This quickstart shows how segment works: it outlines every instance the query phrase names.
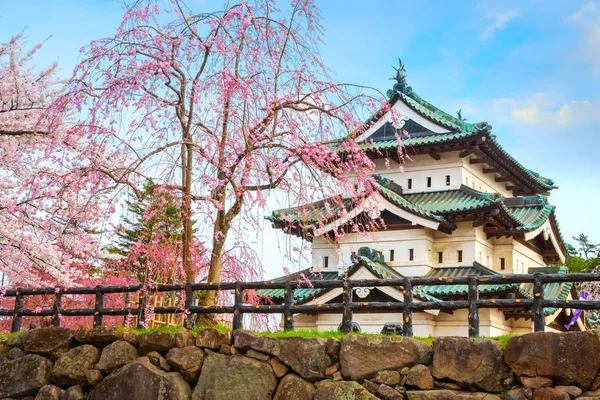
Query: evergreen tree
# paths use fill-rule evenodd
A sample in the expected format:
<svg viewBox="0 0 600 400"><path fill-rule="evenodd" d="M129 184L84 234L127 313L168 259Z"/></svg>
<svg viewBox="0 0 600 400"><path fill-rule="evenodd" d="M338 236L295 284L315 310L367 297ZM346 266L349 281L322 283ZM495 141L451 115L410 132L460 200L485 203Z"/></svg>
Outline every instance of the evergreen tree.
<svg viewBox="0 0 600 400"><path fill-rule="evenodd" d="M124 218L124 225L116 232L117 242L106 249L112 254L117 254L123 257L119 263L120 268L136 274L139 281L145 284L149 279L162 283L167 283L177 280L177 270L180 263L181 244L183 233L183 225L181 219L181 210L173 196L166 192L162 192L151 182L146 184L139 200L136 198L126 201L128 216Z"/></svg>

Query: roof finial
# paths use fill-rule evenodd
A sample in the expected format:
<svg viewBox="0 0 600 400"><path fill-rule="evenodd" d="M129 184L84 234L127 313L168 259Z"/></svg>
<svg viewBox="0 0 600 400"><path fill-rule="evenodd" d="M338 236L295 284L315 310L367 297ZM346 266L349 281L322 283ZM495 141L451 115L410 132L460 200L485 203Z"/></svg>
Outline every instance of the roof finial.
<svg viewBox="0 0 600 400"><path fill-rule="evenodd" d="M462 122L466 122L467 120L467 118L463 117L462 114L462 109L459 109L457 112L458 120L460 120Z"/></svg>
<svg viewBox="0 0 600 400"><path fill-rule="evenodd" d="M407 90L408 86L406 80L406 72L405 67L400 58L398 58L399 64L398 68L391 66L396 71L396 75L389 80L395 80L396 82L393 87L393 89L388 91L388 96L391 97L394 95L394 92L403 92Z"/></svg>

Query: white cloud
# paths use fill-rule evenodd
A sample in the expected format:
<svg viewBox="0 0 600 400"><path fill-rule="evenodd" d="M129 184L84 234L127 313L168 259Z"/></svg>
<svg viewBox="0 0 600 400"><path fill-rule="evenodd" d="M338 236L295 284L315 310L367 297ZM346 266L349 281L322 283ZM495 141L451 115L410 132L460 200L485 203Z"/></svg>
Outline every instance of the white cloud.
<svg viewBox="0 0 600 400"><path fill-rule="evenodd" d="M534 123L538 122L539 116L539 109L537 104L533 104L532 106L521 108L517 108L512 110L512 114L514 118L521 122L530 123Z"/></svg>
<svg viewBox="0 0 600 400"><path fill-rule="evenodd" d="M514 10L508 10L501 13L497 14L493 16L494 21L488 25L484 32L480 36L480 40L485 40L489 39L494 36L497 31L503 30L508 22L515 18L519 16L518 12Z"/></svg>
<svg viewBox="0 0 600 400"><path fill-rule="evenodd" d="M560 97L542 93L535 93L522 100L509 98L495 99L491 101L491 108L494 114L494 119L502 124L518 126L527 125L529 131L547 133L563 131L567 125L572 128L596 123L600 123L600 101L584 100L566 100Z"/></svg>
<svg viewBox="0 0 600 400"><path fill-rule="evenodd" d="M590 67L594 73L600 73L600 9L596 2L589 2L584 4L572 14L567 17L567 21L575 26L580 32L579 37L570 50L570 60L575 63L584 64Z"/></svg>

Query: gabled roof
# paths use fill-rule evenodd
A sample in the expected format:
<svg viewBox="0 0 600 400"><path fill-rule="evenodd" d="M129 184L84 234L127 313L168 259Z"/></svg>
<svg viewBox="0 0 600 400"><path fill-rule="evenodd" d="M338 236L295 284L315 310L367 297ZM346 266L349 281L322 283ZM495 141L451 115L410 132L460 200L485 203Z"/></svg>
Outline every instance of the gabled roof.
<svg viewBox="0 0 600 400"><path fill-rule="evenodd" d="M422 117L436 124L450 132L435 132L424 128L407 138L403 138L403 145L408 154L419 154L430 147L444 145L447 151L451 149L447 146L457 146L461 144L465 147L479 146L478 152L489 158L490 162L510 176L523 187L524 194L534 194L545 193L557 187L552 180L541 175L525 167L501 147L496 137L491 133L492 127L485 122L469 123L462 119L453 116L434 106L422 98L408 86L404 82L403 86L396 84L393 89L388 91L389 101L391 106L400 101ZM398 148L393 128L390 123L385 123L360 143L361 148L370 153L375 157L382 156L384 151ZM371 125L386 118L386 113L378 112L368 121ZM388 130L390 134L380 134Z"/></svg>
<svg viewBox="0 0 600 400"><path fill-rule="evenodd" d="M363 246L353 258L353 263L345 272L320 272L310 268L297 272L293 274L275 279L276 282L287 281L339 280L349 279L363 267L368 270L379 279L400 279L404 277L383 261L383 257L380 252L371 249ZM294 301L299 304L309 301L331 290L332 289L303 288L294 290ZM284 296L284 289L263 289L256 292L260 296L267 297L275 304L283 302ZM415 298L427 301L438 301L440 300L426 293L422 292L420 288L414 288L413 293Z"/></svg>
<svg viewBox="0 0 600 400"><path fill-rule="evenodd" d="M264 217L273 222L277 222L289 225L295 225L304 230L312 230L324 226L333 221L357 207L360 201L364 201L367 199L361 199L355 200L343 197L338 195L319 201L291 208L275 210L270 216ZM386 178L379 175L373 175L374 181L374 191L378 193L385 199L394 205L416 216L424 218L438 223L448 230L454 230L456 226L441 216L420 207L404 198L401 193L401 188Z"/></svg>
<svg viewBox="0 0 600 400"><path fill-rule="evenodd" d="M449 230L454 230L457 226L449 220L455 215L480 213L495 210L499 211L499 215L506 224L506 234L516 234L536 230L545 223L554 211L555 207L549 204L545 196L531 196L511 198L505 198L496 193L481 192L464 185L457 189L450 190L412 193L403 193L401 187L381 175L373 175L374 181L374 190L383 196L386 200L411 214L437 222ZM357 205L357 201L339 196L334 196L327 199L292 208L276 210L266 219L288 225L295 224L307 230L323 226L354 209Z"/></svg>

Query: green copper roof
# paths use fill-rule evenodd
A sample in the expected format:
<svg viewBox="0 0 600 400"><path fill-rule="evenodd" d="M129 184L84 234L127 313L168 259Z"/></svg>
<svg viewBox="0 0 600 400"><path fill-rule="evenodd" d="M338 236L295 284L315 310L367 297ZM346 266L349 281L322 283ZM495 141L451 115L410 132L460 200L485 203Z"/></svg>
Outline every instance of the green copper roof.
<svg viewBox="0 0 600 400"><path fill-rule="evenodd" d="M555 210L555 206L549 204L547 198L543 196L530 196L510 198L504 198L496 193L481 192L463 185L458 189L439 191L412 193L403 193L400 186L380 175L373 175L376 190L388 201L402 209L420 217L435 221L448 230L454 230L456 225L447 219L455 214L468 213L487 212L492 209L499 209L504 220L508 224L506 232L510 234L517 234L536 230L546 222ZM349 199L344 199L339 196L335 196L328 199L293 208L283 209L274 211L267 219L286 223L298 223L307 229L323 226L351 210L355 207L355 203Z"/></svg>
<svg viewBox="0 0 600 400"><path fill-rule="evenodd" d="M435 277L449 279L457 277L485 275L500 275L500 273L487 268L479 263L475 262L472 266L464 266L437 268L431 269L426 276L429 277ZM436 286L424 286L420 288L425 293L439 298L448 297L455 297L466 296L468 292L468 285L448 284ZM504 292L513 292L518 294L522 297L531 297L528 293L520 288L519 284L499 284L487 285L483 284L478 286L480 294Z"/></svg>
<svg viewBox="0 0 600 400"><path fill-rule="evenodd" d="M439 109L423 99L414 92L411 87L407 87L404 91L396 91L396 95L403 100L404 103L421 115L451 130L462 132L477 132L483 127L485 123L474 124L459 120L459 119Z"/></svg>
<svg viewBox="0 0 600 400"><path fill-rule="evenodd" d="M573 286L572 282L563 283L555 282L544 284L544 299L549 300L566 300L571 292ZM534 273L538 272L547 273L557 273L564 274L568 273L568 269L565 265L558 267L545 267L529 268L529 273ZM531 310L515 310L505 312L506 315L515 316L527 316L531 317L532 313ZM533 292L533 284L531 283L521 284L522 289L531 295ZM554 314L559 309L551 307L544 308L544 313L546 316Z"/></svg>
<svg viewBox="0 0 600 400"><path fill-rule="evenodd" d="M264 217L269 220L290 223L299 222L307 229L325 225L339 216L355 208L355 203L351 199L335 196L330 198L316 202L297 207L277 210L273 211L272 215ZM399 189L394 183L379 175L373 175L375 186L375 190L379 192L386 200L404 210L423 218L429 219L437 222L449 229L454 229L455 225L444 218L422 208L418 205L406 200L402 195L395 190Z"/></svg>
<svg viewBox="0 0 600 400"><path fill-rule="evenodd" d="M502 201L501 197L494 193L489 193L479 192L466 186L462 185L460 189L452 190L402 194L406 200L424 210L437 214L447 214L474 210L492 206Z"/></svg>
<svg viewBox="0 0 600 400"><path fill-rule="evenodd" d="M354 260L353 264L349 267L345 274L350 279L355 272L362 266L367 267L378 279L400 279L404 277L383 261L383 257L381 253L368 247L363 247L358 250L358 254L353 256ZM289 280L293 281L336 280L342 280L344 276L342 272L318 272L310 268L295 273L288 276L275 279L275 281L284 281ZM329 289L302 288L294 290L294 296L295 302L300 303L311 300ZM257 295L268 297L275 303L280 303L284 297L284 289L263 289L257 291ZM413 290L415 298L427 301L439 301L439 299L422 291L420 287Z"/></svg>
<svg viewBox="0 0 600 400"><path fill-rule="evenodd" d="M520 198L508 199L506 201L506 205L513 217L520 222L520 226L516 227L509 231L514 232L528 232L539 228L546 222L556 207L547 203L547 198L538 196L529 196Z"/></svg>

